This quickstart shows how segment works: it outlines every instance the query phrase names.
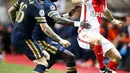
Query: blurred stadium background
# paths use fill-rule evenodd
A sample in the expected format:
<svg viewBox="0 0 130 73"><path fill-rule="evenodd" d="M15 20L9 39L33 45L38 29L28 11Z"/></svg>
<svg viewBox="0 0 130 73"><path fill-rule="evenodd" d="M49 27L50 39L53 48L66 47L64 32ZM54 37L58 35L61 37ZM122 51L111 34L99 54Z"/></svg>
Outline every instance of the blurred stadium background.
<svg viewBox="0 0 130 73"><path fill-rule="evenodd" d="M101 34L107 38L109 40L116 46L118 50L121 54L123 59L122 60L120 65L118 68L118 73L130 73L130 32L130 0L107 0L108 2L108 8L111 10L114 17L120 20L124 23L123 27L119 28L118 27L113 25L108 21L105 19L103 19L101 26ZM8 18L8 16L7 11L10 6L18 0L0 0L0 73L31 73L31 72L33 68L34 64L27 59L22 53L21 50L16 49L11 45L10 40L10 35L12 30L12 26ZM68 49L75 54L76 58L77 66L79 72L77 73L98 73L98 69L97 68L98 66L93 52L94 51L81 49L78 45L76 40L77 36L77 28L73 27L65 26L63 26L56 24L55 27L57 30L57 34L58 34L63 38L68 39L72 44ZM58 0L60 1L56 3L59 10L57 11L62 14L69 11L73 6L73 5L70 0ZM54 65L50 71L50 73L65 73L65 66L63 62L61 61L58 62L58 63ZM105 58L105 63L107 64L109 61L109 59ZM74 20L78 20L80 19L76 19Z"/></svg>

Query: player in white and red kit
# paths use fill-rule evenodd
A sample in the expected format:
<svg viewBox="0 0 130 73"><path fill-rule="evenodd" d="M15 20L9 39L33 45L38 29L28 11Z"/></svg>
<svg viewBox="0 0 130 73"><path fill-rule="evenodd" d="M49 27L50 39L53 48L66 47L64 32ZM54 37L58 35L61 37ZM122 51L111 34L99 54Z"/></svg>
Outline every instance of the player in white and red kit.
<svg viewBox="0 0 130 73"><path fill-rule="evenodd" d="M118 21L119 20L114 19L110 12L107 8L107 4L106 0L72 0L73 3L78 3L78 2L82 3L81 14L80 19L81 23L82 21L86 21L87 23L91 25L91 28L87 29L80 27L79 26L78 34L79 32L78 38L78 42L80 47L85 49L89 49L91 45L93 45L94 51L95 54L100 68L100 72L103 73L116 73L115 71L117 68L119 64L121 57L121 56L113 44L110 42L100 34L100 24L102 20L103 15L105 15L112 23L117 25L120 26L122 25L122 22ZM108 57L109 59L110 57L110 61L108 65L109 66L105 66L104 61L104 56ZM79 12L78 10L77 12Z"/></svg>

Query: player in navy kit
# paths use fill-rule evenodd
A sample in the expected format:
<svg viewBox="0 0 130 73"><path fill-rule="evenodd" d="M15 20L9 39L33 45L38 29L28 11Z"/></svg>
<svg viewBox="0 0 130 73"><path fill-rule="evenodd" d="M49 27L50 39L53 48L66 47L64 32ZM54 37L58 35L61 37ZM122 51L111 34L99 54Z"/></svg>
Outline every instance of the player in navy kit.
<svg viewBox="0 0 130 73"><path fill-rule="evenodd" d="M58 42L64 46L65 47L67 47L71 44L68 41L64 40L54 33L51 28L47 25L46 20L44 16L45 15L43 6L36 0L18 0L16 4L9 9L9 14L10 18L12 21L13 23L15 19L15 21L13 29L11 36L11 43L16 47L14 48L21 49L25 55L37 65L33 72L34 73L44 73L45 70L48 65L48 64L45 57L44 58L45 54L41 51L46 51L41 47L40 47L36 41L32 38L32 34L35 26L36 24L37 23L38 23L44 33L50 37L54 40ZM19 11L16 20L15 18L16 12Z"/></svg>
<svg viewBox="0 0 130 73"><path fill-rule="evenodd" d="M42 46L50 55L50 59L52 59L48 61L49 65L48 69L60 58L64 58L65 63L66 61L66 67L67 65L66 70L67 72L65 73L77 73L76 67L74 66L76 66L75 62L75 58L73 54L66 49L61 45L59 43L55 42L43 33L42 32L40 26L37 24L34 31L33 36L33 38L35 38L41 47ZM79 23L74 21L69 20L65 18L61 17L57 11L57 8L55 4L53 3L57 1L58 0L44 0L43 4L45 13L45 15L47 22L51 28L55 31L54 25L56 24L54 23L58 23L63 25L78 26L79 26ZM67 14L70 14L68 15L66 16L71 16L71 12ZM85 22L84 26L86 24ZM76 23L78 24L75 24Z"/></svg>
<svg viewBox="0 0 130 73"><path fill-rule="evenodd" d="M46 48L45 49L50 55L50 60L48 62L49 66L48 69L54 64L55 64L56 61L60 58L64 58L64 60L66 61L67 69L66 67L67 71L66 73L77 73L76 66L75 68L76 63L75 65L75 60L74 55L63 47L63 46L56 42L52 41L52 39L51 39L46 35L43 33L42 32L40 26L37 24L34 31L33 36L33 38L35 38L41 47L42 45L42 48ZM54 26L56 22L52 17L53 15L55 15L53 16L58 15L57 10L57 8L54 3L49 0L44 0L43 6L44 6L45 15L47 22L52 29L56 32ZM69 20L70 25L73 25L73 21L71 21ZM46 70L46 73L47 73L48 70ZM67 23L63 21L65 24Z"/></svg>

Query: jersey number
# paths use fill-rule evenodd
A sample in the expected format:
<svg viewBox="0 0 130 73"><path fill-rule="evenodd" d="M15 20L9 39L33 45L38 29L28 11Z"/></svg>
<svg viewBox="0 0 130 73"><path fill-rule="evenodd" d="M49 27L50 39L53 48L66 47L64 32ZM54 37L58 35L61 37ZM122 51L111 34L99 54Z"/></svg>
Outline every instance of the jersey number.
<svg viewBox="0 0 130 73"><path fill-rule="evenodd" d="M19 24L23 19L24 17L24 13L23 9L26 8L27 8L27 4L23 4L25 3L23 1L20 5L20 7L16 20Z"/></svg>

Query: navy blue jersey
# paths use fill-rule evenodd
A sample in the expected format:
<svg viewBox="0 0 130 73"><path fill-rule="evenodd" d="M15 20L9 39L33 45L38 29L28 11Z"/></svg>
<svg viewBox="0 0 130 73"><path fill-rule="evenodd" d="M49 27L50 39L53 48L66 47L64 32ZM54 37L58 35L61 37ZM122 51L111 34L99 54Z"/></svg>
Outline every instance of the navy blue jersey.
<svg viewBox="0 0 130 73"><path fill-rule="evenodd" d="M15 6L18 10L19 8L19 12L16 19L13 30L12 34L14 34L20 32L21 37L24 36L26 38L31 38L32 37L32 33L37 22L38 23L46 23L46 20L44 16L45 14L43 6L36 0L19 0L15 5L14 3L14 8Z"/></svg>
<svg viewBox="0 0 130 73"><path fill-rule="evenodd" d="M39 23L46 23L45 14L43 6L37 1L39 0L18 0L18 1L15 5L14 3L14 7L18 9L19 11L15 22L11 36L11 42L14 46L17 49L21 49L21 50L30 60L34 60L39 59L45 55L42 53L43 52L41 51L45 49L40 46L39 45L32 37L32 33L36 24Z"/></svg>
<svg viewBox="0 0 130 73"><path fill-rule="evenodd" d="M53 30L54 31L56 32L56 29L54 28L55 22L51 17L54 15L59 14L57 12L57 8L55 4L49 0L44 0L43 6L44 6L45 15L47 22L47 23ZM39 25L37 24L33 33L33 37L37 40L43 40L48 41L51 39L43 33L42 32L42 31Z"/></svg>

